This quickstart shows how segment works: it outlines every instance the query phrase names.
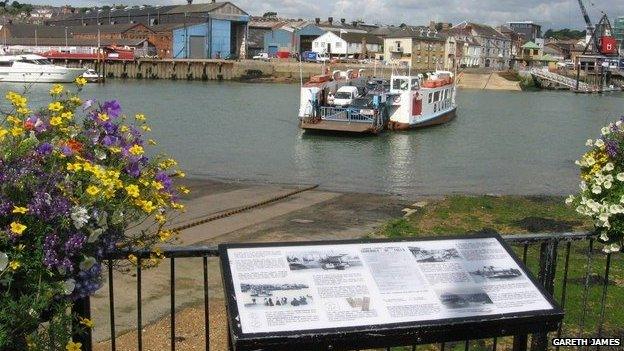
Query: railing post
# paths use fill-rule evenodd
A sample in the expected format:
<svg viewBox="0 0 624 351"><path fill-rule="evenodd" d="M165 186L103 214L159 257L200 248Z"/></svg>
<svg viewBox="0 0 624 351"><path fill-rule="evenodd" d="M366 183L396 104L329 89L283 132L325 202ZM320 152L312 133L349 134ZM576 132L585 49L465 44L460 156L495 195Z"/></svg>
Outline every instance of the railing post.
<svg viewBox="0 0 624 351"><path fill-rule="evenodd" d="M554 295L554 283L556 272L556 268L557 248L558 244L557 240L549 240L542 243L540 247L540 255L538 279L540 284L542 284L546 291L552 296ZM548 338L547 333L538 333L533 336L531 346L531 351L546 351L548 347Z"/></svg>
<svg viewBox="0 0 624 351"><path fill-rule="evenodd" d="M81 327L79 321L73 321L73 333L72 337L74 342L82 343L82 351L92 351L92 333L91 328ZM91 317L90 301L90 297L89 296L82 298L75 301L73 307L73 311L80 317L90 319ZM84 329L84 333L80 333L80 329Z"/></svg>

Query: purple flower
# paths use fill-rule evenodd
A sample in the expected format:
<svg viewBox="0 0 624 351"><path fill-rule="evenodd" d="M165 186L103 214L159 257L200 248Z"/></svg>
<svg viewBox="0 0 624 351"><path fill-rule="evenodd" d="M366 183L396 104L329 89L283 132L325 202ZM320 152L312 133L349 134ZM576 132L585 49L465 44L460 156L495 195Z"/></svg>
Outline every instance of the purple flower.
<svg viewBox="0 0 624 351"><path fill-rule="evenodd" d="M53 148L51 144L47 142L44 142L38 146L36 150L38 155L42 156L46 156L52 153Z"/></svg>
<svg viewBox="0 0 624 351"><path fill-rule="evenodd" d="M102 106L102 111L106 113L109 117L114 118L118 118L121 114L121 107L118 101L117 100L114 100L110 101L106 101Z"/></svg>
<svg viewBox="0 0 624 351"><path fill-rule="evenodd" d="M170 190L172 185L173 185L173 181L171 179L166 173L161 171L156 174L155 179L161 183L164 187L165 190Z"/></svg>
<svg viewBox="0 0 624 351"><path fill-rule="evenodd" d="M140 175L140 167L138 162L132 162L128 164L125 169L126 173L135 178L138 178Z"/></svg>
<svg viewBox="0 0 624 351"><path fill-rule="evenodd" d="M64 246L65 251L65 255L72 256L76 255L86 242L87 239L85 235L78 233L71 235L66 242Z"/></svg>
<svg viewBox="0 0 624 351"><path fill-rule="evenodd" d="M86 100L83 105L83 110L87 110L88 109L92 106L95 101L96 100L90 99L88 100Z"/></svg>
<svg viewBox="0 0 624 351"><path fill-rule="evenodd" d="M107 147L113 146L119 143L119 138L114 136L106 135L106 136L102 138L102 144Z"/></svg>
<svg viewBox="0 0 624 351"><path fill-rule="evenodd" d="M116 133L118 128L118 127L116 124L112 123L109 121L108 121L104 123L103 122L102 126L106 134L111 135Z"/></svg>
<svg viewBox="0 0 624 351"><path fill-rule="evenodd" d="M60 147L60 151L63 155L67 156L71 156L73 154L73 150L68 146L66 145L64 145Z"/></svg>
<svg viewBox="0 0 624 351"><path fill-rule="evenodd" d="M607 140L605 144L606 151L608 155L612 158L613 158L617 157L618 153L618 144L616 141L612 140Z"/></svg>
<svg viewBox="0 0 624 351"><path fill-rule="evenodd" d="M30 214L37 216L45 221L50 221L56 218L69 216L71 205L70 201L61 195L52 195L44 191L39 190L39 191L34 192L31 202L28 206Z"/></svg>

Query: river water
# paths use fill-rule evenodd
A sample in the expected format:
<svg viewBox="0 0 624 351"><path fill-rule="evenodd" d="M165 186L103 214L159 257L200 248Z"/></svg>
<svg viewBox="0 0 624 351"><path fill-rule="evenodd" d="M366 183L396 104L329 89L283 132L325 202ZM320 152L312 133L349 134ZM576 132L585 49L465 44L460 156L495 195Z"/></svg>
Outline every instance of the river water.
<svg viewBox="0 0 624 351"><path fill-rule="evenodd" d="M602 125L624 114L624 94L578 95L567 92L504 92L473 90L460 90L458 96L458 118L443 126L401 133L386 133L379 136L357 137L307 134L298 129L296 116L298 107L298 85L233 83L229 82L191 82L110 80L104 85L89 85L85 90L84 98L120 99L127 114L142 112L150 117L153 137L159 141L159 149L177 158L190 176L204 178L233 180L258 183L317 184L331 190L416 195L493 193L498 194L567 194L577 188L577 170L573 162L584 150L584 140L597 136ZM36 85L31 88L31 100L43 102L50 86ZM5 83L2 88L21 89Z"/></svg>

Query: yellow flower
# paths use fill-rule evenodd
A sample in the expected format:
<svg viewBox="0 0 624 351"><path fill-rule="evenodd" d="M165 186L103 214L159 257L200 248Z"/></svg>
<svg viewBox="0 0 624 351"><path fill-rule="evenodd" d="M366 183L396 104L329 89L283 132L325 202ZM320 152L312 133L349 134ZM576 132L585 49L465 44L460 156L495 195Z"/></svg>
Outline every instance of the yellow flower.
<svg viewBox="0 0 624 351"><path fill-rule="evenodd" d="M9 263L9 267L14 271L16 271L21 265L21 263L17 260L13 260Z"/></svg>
<svg viewBox="0 0 624 351"><path fill-rule="evenodd" d="M149 213L153 212L156 208L152 201L142 201L142 208L144 212Z"/></svg>
<svg viewBox="0 0 624 351"><path fill-rule="evenodd" d="M171 205L172 208L182 210L186 207L183 204L172 202Z"/></svg>
<svg viewBox="0 0 624 351"><path fill-rule="evenodd" d="M50 90L50 94L53 95L59 95L63 92L64 88L63 86L59 84L55 84Z"/></svg>
<svg viewBox="0 0 624 351"><path fill-rule="evenodd" d="M146 116L143 114L136 114L135 117L136 120L139 121L144 121L146 120Z"/></svg>
<svg viewBox="0 0 624 351"><path fill-rule="evenodd" d="M92 329L95 325L95 324L91 319L79 317L79 323L90 329Z"/></svg>
<svg viewBox="0 0 624 351"><path fill-rule="evenodd" d="M119 128L120 132L123 133L127 133L129 131L129 127L125 125L121 125Z"/></svg>
<svg viewBox="0 0 624 351"><path fill-rule="evenodd" d="M68 111L61 113L61 117L65 119L70 120L73 118L73 112L69 111Z"/></svg>
<svg viewBox="0 0 624 351"><path fill-rule="evenodd" d="M72 104L77 105L81 105L82 103L82 99L81 101L80 97L76 96L72 96L69 100Z"/></svg>
<svg viewBox="0 0 624 351"><path fill-rule="evenodd" d="M18 222L12 222L10 225L10 231L16 235L22 235L25 230L28 227Z"/></svg>
<svg viewBox="0 0 624 351"><path fill-rule="evenodd" d="M113 146L114 147L110 147L109 150L113 153L119 153L121 152L121 148Z"/></svg>
<svg viewBox="0 0 624 351"><path fill-rule="evenodd" d="M153 185L154 189L159 190L163 189L164 187L162 183L157 181L153 181L152 183L152 187Z"/></svg>
<svg viewBox="0 0 624 351"><path fill-rule="evenodd" d="M84 77L80 76L75 79L75 83L78 87L82 87L86 85L87 84L87 80Z"/></svg>
<svg viewBox="0 0 624 351"><path fill-rule="evenodd" d="M158 233L160 240L164 242L165 241L169 240L174 234L174 232L170 230L163 230Z"/></svg>
<svg viewBox="0 0 624 351"><path fill-rule="evenodd" d="M148 139L148 144L151 145L157 145L156 141L152 139Z"/></svg>
<svg viewBox="0 0 624 351"><path fill-rule="evenodd" d="M175 173L174 176L181 178L184 178L186 176L185 172L181 171L179 171Z"/></svg>
<svg viewBox="0 0 624 351"><path fill-rule="evenodd" d="M142 129L147 132L151 131L151 128L149 126L145 125L141 126Z"/></svg>
<svg viewBox="0 0 624 351"><path fill-rule="evenodd" d="M186 187L182 186L178 188L181 193L184 194L189 194L190 192L190 190Z"/></svg>
<svg viewBox="0 0 624 351"><path fill-rule="evenodd" d="M58 112L62 110L63 110L63 105L59 102L53 102L48 105L48 109L53 112Z"/></svg>
<svg viewBox="0 0 624 351"><path fill-rule="evenodd" d="M68 171L73 172L80 171L82 168L81 164L77 163L67 163L66 168Z"/></svg>
<svg viewBox="0 0 624 351"><path fill-rule="evenodd" d="M10 133L7 130L0 127L0 141L3 141L8 133Z"/></svg>
<svg viewBox="0 0 624 351"><path fill-rule="evenodd" d="M138 156L143 154L144 152L144 151L143 147L137 144L134 145L127 150L133 155Z"/></svg>
<svg viewBox="0 0 624 351"><path fill-rule="evenodd" d="M166 222L166 216L162 214L158 214L155 216L155 220L162 224Z"/></svg>
<svg viewBox="0 0 624 351"><path fill-rule="evenodd" d="M132 184L125 187L125 189L128 195L134 198L136 198L140 196L139 187L136 185Z"/></svg>
<svg viewBox="0 0 624 351"><path fill-rule="evenodd" d="M100 190L97 186L91 185L86 189L87 194L89 194L91 196L96 196L100 191Z"/></svg>
<svg viewBox="0 0 624 351"><path fill-rule="evenodd" d="M27 108L25 107L21 107L16 110L19 114L21 114L25 115L30 114L31 111Z"/></svg>
<svg viewBox="0 0 624 351"><path fill-rule="evenodd" d="M25 214L29 211L28 208L24 207L14 206L13 210L12 211L13 214Z"/></svg>
<svg viewBox="0 0 624 351"><path fill-rule="evenodd" d="M14 116L10 115L6 117L7 121L14 125L20 125L22 124L22 120Z"/></svg>
<svg viewBox="0 0 624 351"><path fill-rule="evenodd" d="M24 129L20 127L13 127L10 131L12 135L16 137L20 136L24 133Z"/></svg>
<svg viewBox="0 0 624 351"><path fill-rule="evenodd" d="M98 115L98 119L103 122L105 122L109 120L109 116L105 113L99 113Z"/></svg>
<svg viewBox="0 0 624 351"><path fill-rule="evenodd" d="M63 122L62 118L59 116L55 116L50 119L50 125L53 126L58 126L62 124Z"/></svg>
<svg viewBox="0 0 624 351"><path fill-rule="evenodd" d="M132 254L131 253L128 257L128 260L134 265L136 265L138 260L136 256Z"/></svg>
<svg viewBox="0 0 624 351"><path fill-rule="evenodd" d="M67 345L66 346L66 350L69 351L81 351L82 349L82 344L78 342L69 341Z"/></svg>

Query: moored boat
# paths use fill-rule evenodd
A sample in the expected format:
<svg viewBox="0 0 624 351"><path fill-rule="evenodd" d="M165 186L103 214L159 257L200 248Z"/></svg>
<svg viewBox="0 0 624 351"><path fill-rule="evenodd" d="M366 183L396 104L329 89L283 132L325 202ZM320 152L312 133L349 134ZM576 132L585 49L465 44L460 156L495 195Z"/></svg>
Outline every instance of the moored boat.
<svg viewBox="0 0 624 351"><path fill-rule="evenodd" d="M84 73L85 69L75 68L70 68L54 65L45 57L32 54L26 54L24 55L10 55L0 56L0 82L48 83L66 83L74 81L77 77Z"/></svg>
<svg viewBox="0 0 624 351"><path fill-rule="evenodd" d="M404 130L425 127L450 122L456 115L456 104L455 100L456 90L453 73L446 71L440 71L414 76L392 75L389 82L380 78L365 78L361 69L357 74L340 72L329 75L315 76L301 87L299 118L300 128L307 130L358 133L371 133L376 134L386 129L393 130Z"/></svg>

